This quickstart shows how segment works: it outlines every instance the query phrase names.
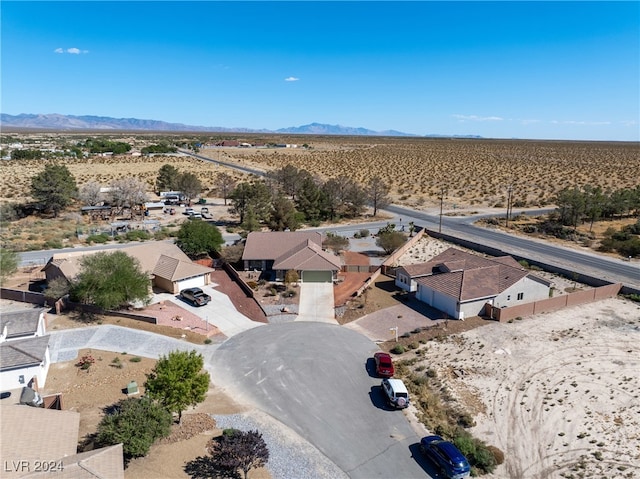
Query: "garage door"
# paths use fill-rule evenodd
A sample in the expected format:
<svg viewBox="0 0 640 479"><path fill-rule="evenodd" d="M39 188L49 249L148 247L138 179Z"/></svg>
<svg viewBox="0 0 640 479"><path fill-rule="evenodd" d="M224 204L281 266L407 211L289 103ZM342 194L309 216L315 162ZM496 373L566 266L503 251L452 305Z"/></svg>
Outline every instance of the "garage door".
<svg viewBox="0 0 640 479"><path fill-rule="evenodd" d="M201 287L205 285L205 279L204 275L190 278L177 282L179 291L187 288L196 287Z"/></svg>
<svg viewBox="0 0 640 479"><path fill-rule="evenodd" d="M332 282L332 271L302 271L302 282Z"/></svg>

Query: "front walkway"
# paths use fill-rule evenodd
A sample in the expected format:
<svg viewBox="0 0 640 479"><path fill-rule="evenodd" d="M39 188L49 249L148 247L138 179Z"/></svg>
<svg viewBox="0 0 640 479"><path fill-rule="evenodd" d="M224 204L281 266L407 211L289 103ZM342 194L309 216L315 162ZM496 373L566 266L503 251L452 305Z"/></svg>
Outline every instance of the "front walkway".
<svg viewBox="0 0 640 479"><path fill-rule="evenodd" d="M308 321L325 322L335 324L339 324L335 318L333 283L300 283L300 298L297 321Z"/></svg>

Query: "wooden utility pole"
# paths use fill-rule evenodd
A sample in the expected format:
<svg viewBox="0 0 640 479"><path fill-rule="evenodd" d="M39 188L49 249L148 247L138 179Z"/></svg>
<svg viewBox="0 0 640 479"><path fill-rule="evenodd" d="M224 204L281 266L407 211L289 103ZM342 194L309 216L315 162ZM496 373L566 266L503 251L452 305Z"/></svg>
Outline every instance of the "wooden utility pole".
<svg viewBox="0 0 640 479"><path fill-rule="evenodd" d="M446 194L446 190L443 186L443 188L441 188L440 201L440 206L439 225L439 233L441 233L442 227L443 204L443 201Z"/></svg>
<svg viewBox="0 0 640 479"><path fill-rule="evenodd" d="M511 183L508 187L508 194L507 207L506 220L505 227L508 228L508 225L510 216L512 197L512 191L513 189Z"/></svg>

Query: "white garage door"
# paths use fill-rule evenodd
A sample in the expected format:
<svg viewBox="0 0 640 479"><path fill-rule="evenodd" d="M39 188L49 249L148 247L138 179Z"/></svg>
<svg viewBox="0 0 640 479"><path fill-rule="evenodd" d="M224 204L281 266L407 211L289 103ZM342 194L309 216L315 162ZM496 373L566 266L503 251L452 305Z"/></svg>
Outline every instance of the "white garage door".
<svg viewBox="0 0 640 479"><path fill-rule="evenodd" d="M202 275L196 277L190 278L177 282L179 291L187 288L196 287L201 287L205 285L205 277Z"/></svg>

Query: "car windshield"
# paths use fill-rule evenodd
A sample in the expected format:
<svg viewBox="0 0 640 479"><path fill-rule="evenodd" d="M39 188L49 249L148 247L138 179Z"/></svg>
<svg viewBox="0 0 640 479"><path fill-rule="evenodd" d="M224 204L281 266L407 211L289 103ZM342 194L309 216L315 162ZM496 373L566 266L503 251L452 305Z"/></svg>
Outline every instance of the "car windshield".
<svg viewBox="0 0 640 479"><path fill-rule="evenodd" d="M401 392L400 392L396 393L397 398L398 397L402 397L406 398L407 397L407 393Z"/></svg>
<svg viewBox="0 0 640 479"><path fill-rule="evenodd" d="M386 367L390 367L391 365L391 361L387 359L384 358L379 361L380 365Z"/></svg>

